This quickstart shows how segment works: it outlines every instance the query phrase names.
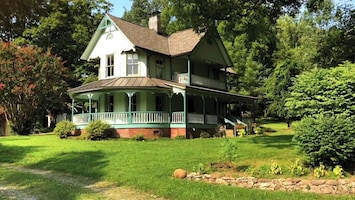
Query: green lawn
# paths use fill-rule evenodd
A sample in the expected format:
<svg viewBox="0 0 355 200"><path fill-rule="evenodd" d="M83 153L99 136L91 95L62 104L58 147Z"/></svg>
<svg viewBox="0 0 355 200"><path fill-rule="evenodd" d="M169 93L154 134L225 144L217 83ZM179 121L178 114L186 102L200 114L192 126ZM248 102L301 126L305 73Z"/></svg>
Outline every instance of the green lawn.
<svg viewBox="0 0 355 200"><path fill-rule="evenodd" d="M68 173L78 176L87 177L96 181L108 181L113 182L120 186L129 186L144 191L156 194L169 199L274 199L352 199L349 197L331 196L290 192L275 192L214 185L183 180L178 180L171 177L175 168L182 168L192 172L193 167L202 162L208 169L209 163L219 161L221 146L224 138L181 140L161 140L140 142L129 140L93 141L74 140L76 139L61 140L52 134L43 136L13 136L0 138L0 162L13 163L30 168L45 169ZM283 166L289 166L298 156L291 142L292 132L286 129L286 124L269 124L268 127L277 131L263 136L249 136L242 138L236 138L238 146L238 156L237 165L246 171L254 169L261 169L275 161ZM6 171L0 170L0 175L4 175ZM46 189L55 192L55 187ZM76 199L73 190L71 199ZM6 181L17 182L10 178ZM77 189L78 194L83 192Z"/></svg>

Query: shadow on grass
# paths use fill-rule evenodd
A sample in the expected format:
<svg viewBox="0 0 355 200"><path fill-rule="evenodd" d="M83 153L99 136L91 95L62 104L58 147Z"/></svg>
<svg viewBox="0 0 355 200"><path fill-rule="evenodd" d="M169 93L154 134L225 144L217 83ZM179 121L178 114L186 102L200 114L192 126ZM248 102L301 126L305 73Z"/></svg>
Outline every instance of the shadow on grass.
<svg viewBox="0 0 355 200"><path fill-rule="evenodd" d="M53 179L47 178L45 176L41 175L24 172L14 170L0 169L0 174L2 178L2 184L7 183L5 184L16 185L16 187L8 188L5 189L5 193L19 197L21 196L21 199L44 199L59 200L64 199L68 200L81 199L82 194L86 194L92 196L93 191L85 190L82 188L75 185L69 184L64 184Z"/></svg>
<svg viewBox="0 0 355 200"><path fill-rule="evenodd" d="M236 167L236 171L242 172L246 172L250 167L250 165L241 165Z"/></svg>
<svg viewBox="0 0 355 200"><path fill-rule="evenodd" d="M265 146L266 147L277 148L281 149L293 147L294 145L292 142L293 135L279 135L275 136L263 135L264 136L260 136L252 138L252 142L258 144L264 144Z"/></svg>
<svg viewBox="0 0 355 200"><path fill-rule="evenodd" d="M93 179L98 179L103 176L102 169L108 164L108 160L106 160L103 152L97 151L76 152L67 152L59 154L51 158L44 160L32 165L27 166L33 168L49 169L61 172L68 173L76 175L85 177L89 177Z"/></svg>
<svg viewBox="0 0 355 200"><path fill-rule="evenodd" d="M14 163L20 160L26 156L26 154L33 152L38 150L38 147L34 146L28 146L24 147L18 146L9 146L0 144L0 162L13 163Z"/></svg>

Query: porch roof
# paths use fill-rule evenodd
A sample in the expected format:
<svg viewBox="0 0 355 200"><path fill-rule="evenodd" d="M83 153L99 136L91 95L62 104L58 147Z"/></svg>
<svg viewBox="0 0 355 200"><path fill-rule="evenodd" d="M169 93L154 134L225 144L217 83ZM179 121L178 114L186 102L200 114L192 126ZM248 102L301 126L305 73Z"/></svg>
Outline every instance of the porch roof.
<svg viewBox="0 0 355 200"><path fill-rule="evenodd" d="M236 94L224 91L213 89L195 86L188 86L186 90L189 92L189 91L194 92L198 92L206 95L213 94L213 96L217 96L226 99L228 99L228 102L235 103L240 101L245 102L255 101L259 98L256 97L244 95Z"/></svg>
<svg viewBox="0 0 355 200"><path fill-rule="evenodd" d="M122 89L120 90L131 89L165 89L170 90L173 88L177 88L187 92L187 94L194 93L199 93L208 96L215 96L220 97L226 99L231 103L240 101L247 102L253 101L257 100L257 97L242 95L219 90L201 87L195 86L189 86L182 84L170 81L155 78L141 77L121 77L117 78L107 79L100 80L93 82L68 90L68 92L71 97L75 94L83 93L88 92L94 92L96 91Z"/></svg>
<svg viewBox="0 0 355 200"><path fill-rule="evenodd" d="M168 85L177 85L181 87L184 87L184 85L177 83L169 81L159 79L155 78L141 77L118 77L120 78L104 79L93 82L74 88L68 90L69 95L72 96L75 94L79 93L83 93L87 92L104 90L123 89L165 89L171 89L172 87Z"/></svg>

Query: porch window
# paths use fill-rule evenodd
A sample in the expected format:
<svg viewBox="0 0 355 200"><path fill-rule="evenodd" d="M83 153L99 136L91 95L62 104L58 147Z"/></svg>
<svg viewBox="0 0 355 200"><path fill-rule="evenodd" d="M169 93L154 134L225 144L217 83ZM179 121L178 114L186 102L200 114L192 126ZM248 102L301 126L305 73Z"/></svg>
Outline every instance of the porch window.
<svg viewBox="0 0 355 200"><path fill-rule="evenodd" d="M127 54L127 75L138 75L138 54Z"/></svg>
<svg viewBox="0 0 355 200"><path fill-rule="evenodd" d="M159 59L157 60L156 61L156 77L162 79L163 79L164 70L163 65L163 61Z"/></svg>
<svg viewBox="0 0 355 200"><path fill-rule="evenodd" d="M137 111L137 96L138 95L134 94L131 99L131 109L132 113L133 111Z"/></svg>
<svg viewBox="0 0 355 200"><path fill-rule="evenodd" d="M114 55L112 54L113 55L108 55L106 59L107 59L106 68L106 77L110 77L114 75Z"/></svg>
<svg viewBox="0 0 355 200"><path fill-rule="evenodd" d="M114 96L112 95L107 95L107 112L113 112L114 108Z"/></svg>
<svg viewBox="0 0 355 200"><path fill-rule="evenodd" d="M156 111L163 111L163 96L161 95L157 95L155 100L156 106Z"/></svg>

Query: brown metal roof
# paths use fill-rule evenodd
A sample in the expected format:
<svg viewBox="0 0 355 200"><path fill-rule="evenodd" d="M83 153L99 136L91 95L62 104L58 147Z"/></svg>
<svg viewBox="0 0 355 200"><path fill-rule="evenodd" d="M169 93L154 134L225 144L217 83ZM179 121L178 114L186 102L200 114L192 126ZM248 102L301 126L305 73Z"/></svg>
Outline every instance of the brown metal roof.
<svg viewBox="0 0 355 200"><path fill-rule="evenodd" d="M102 90L103 89L107 90L114 89L136 89L145 88L143 89L152 88L164 88L169 89L172 87L168 85L182 85L177 83L169 81L159 79L155 78L141 77L119 77L121 78L117 78L100 80L93 82L68 90L69 94L81 93L85 92Z"/></svg>
<svg viewBox="0 0 355 200"><path fill-rule="evenodd" d="M196 34L193 29L189 29L175 33L168 37L160 35L153 30L124 20L116 17L112 15L108 15L118 27L135 46L145 49L160 53L165 55L169 55L173 56L191 52L196 46L200 41L204 34Z"/></svg>

